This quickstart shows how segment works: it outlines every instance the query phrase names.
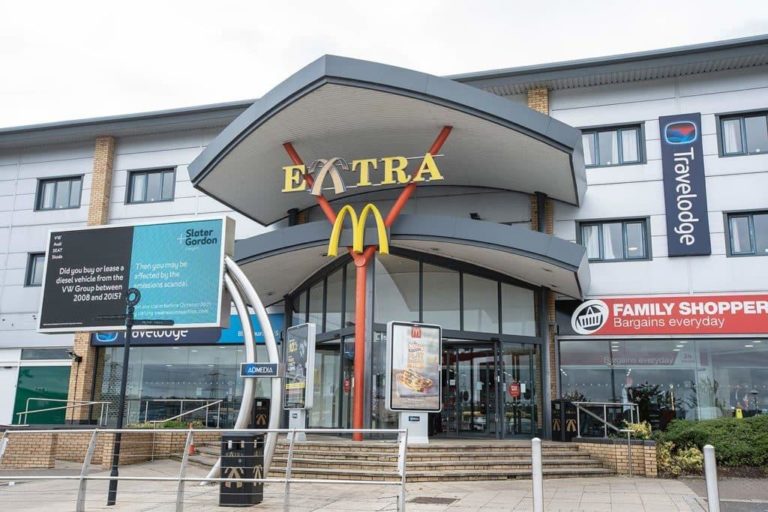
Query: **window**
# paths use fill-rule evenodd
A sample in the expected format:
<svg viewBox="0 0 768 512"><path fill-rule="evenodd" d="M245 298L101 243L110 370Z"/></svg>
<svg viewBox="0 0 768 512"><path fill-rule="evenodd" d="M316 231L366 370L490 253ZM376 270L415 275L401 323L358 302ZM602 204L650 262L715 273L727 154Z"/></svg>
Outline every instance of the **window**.
<svg viewBox="0 0 768 512"><path fill-rule="evenodd" d="M642 154L640 140L641 126L632 126L582 130L584 159L587 167L598 167L642 163Z"/></svg>
<svg viewBox="0 0 768 512"><path fill-rule="evenodd" d="M174 169L166 170L136 171L129 173L129 181L128 188L127 203L143 203L165 201L172 201L174 197L175 173Z"/></svg>
<svg viewBox="0 0 768 512"><path fill-rule="evenodd" d="M768 255L768 212L756 212L752 213L728 214L729 240L729 251L731 255Z"/></svg>
<svg viewBox="0 0 768 512"><path fill-rule="evenodd" d="M720 117L721 144L721 154L725 156L768 153L768 115L764 113L752 113L735 116Z"/></svg>
<svg viewBox="0 0 768 512"><path fill-rule="evenodd" d="M43 278L43 273L45 253L31 253L28 258L27 269L25 281L25 286L41 286Z"/></svg>
<svg viewBox="0 0 768 512"><path fill-rule="evenodd" d="M648 248L647 224L645 220L618 220L582 223L580 227L580 241L587 249L587 254L590 261L613 261L649 259Z"/></svg>
<svg viewBox="0 0 768 512"><path fill-rule="evenodd" d="M72 177L40 180L39 182L36 204L36 210L51 210L60 209L79 208L80 206L82 183L82 176Z"/></svg>

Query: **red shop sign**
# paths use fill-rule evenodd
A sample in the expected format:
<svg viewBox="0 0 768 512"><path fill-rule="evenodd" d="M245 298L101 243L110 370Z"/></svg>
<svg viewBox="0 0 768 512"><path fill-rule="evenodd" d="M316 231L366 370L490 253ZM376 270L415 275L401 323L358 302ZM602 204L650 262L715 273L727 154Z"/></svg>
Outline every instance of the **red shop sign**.
<svg viewBox="0 0 768 512"><path fill-rule="evenodd" d="M768 332L768 294L755 295L736 295L610 298L599 300L588 300L577 307L571 318L571 326L576 333L584 335L657 335L680 334L759 334Z"/></svg>
<svg viewBox="0 0 768 512"><path fill-rule="evenodd" d="M513 382L508 385L508 390L507 388L508 393L511 398L520 398L521 392L521 387L519 382Z"/></svg>

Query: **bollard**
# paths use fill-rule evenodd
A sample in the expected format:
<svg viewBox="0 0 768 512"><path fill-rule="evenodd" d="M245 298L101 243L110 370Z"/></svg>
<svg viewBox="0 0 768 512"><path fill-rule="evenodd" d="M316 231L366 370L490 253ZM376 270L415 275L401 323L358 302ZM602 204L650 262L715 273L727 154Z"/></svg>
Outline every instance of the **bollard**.
<svg viewBox="0 0 768 512"><path fill-rule="evenodd" d="M719 493L718 486L716 462L714 448L712 445L705 445L703 450L704 454L704 466L707 492L708 508L709 512L720 512Z"/></svg>
<svg viewBox="0 0 768 512"><path fill-rule="evenodd" d="M536 512L544 512L543 501L543 482L542 467L541 440L538 438L532 438L532 469L533 511Z"/></svg>

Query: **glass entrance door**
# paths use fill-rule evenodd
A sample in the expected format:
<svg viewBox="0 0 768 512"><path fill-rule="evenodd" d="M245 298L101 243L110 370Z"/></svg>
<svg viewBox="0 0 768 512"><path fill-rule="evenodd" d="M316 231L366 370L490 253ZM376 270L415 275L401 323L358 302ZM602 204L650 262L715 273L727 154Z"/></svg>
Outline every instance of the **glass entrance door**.
<svg viewBox="0 0 768 512"><path fill-rule="evenodd" d="M503 343L500 350L500 356L502 371L500 390L502 398L503 416L504 425L502 437L533 437L536 431L537 421L535 365L536 346L527 344Z"/></svg>
<svg viewBox="0 0 768 512"><path fill-rule="evenodd" d="M440 424L435 431L451 437L482 436L494 436L497 431L497 409L498 397L496 392L497 372L496 356L493 346L446 346L443 351L441 383L443 387L443 407L440 417Z"/></svg>

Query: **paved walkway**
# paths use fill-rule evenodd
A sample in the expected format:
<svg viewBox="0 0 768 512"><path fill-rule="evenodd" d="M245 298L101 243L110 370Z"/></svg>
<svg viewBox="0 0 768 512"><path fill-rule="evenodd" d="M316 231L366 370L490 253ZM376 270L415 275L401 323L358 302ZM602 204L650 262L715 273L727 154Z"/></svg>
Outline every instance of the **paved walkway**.
<svg viewBox="0 0 768 512"><path fill-rule="evenodd" d="M626 512L705 511L695 493L683 481L654 479L613 477L605 478L552 479L544 481L545 511L603 511ZM407 486L407 512L431 512L532 511L531 481L522 480L503 481L481 481L414 483ZM398 487L374 485L327 485L298 483L292 485L291 512L324 511L396 511ZM174 511L178 483L151 481L124 481L119 484L117 507L105 507L107 481L88 481L86 508L90 511ZM0 484L0 511L46 512L69 511L74 509L77 480L22 481L11 486ZM185 486L185 509L197 511L228 510L218 507L218 488L214 486L200 486L191 482ZM124 467L120 476L177 477L179 464L170 460ZM252 510L274 512L283 510L283 484L267 484L264 502ZM189 467L188 476L205 476L203 468ZM94 475L106 476L107 472L95 472Z"/></svg>

